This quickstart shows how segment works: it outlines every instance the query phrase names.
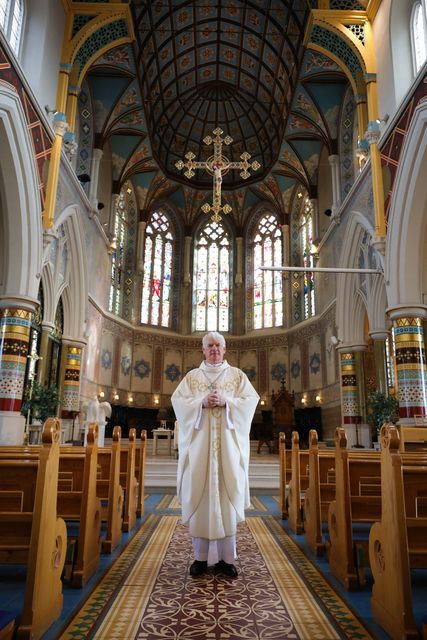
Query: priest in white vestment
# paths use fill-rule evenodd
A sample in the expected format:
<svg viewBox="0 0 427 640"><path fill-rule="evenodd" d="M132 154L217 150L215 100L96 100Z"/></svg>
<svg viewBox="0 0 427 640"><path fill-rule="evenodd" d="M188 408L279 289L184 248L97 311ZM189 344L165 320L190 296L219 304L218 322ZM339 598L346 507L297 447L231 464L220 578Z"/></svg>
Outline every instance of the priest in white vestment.
<svg viewBox="0 0 427 640"><path fill-rule="evenodd" d="M222 335L216 332L211 332L204 336L202 343L205 360L198 369L191 370L180 383L171 398L179 428L179 455L177 477L177 492L182 508L182 519L188 526L193 541L194 559L189 572L193 576L203 575L209 565L215 565L215 571L231 577L237 576L237 570L233 563L236 557L236 536L237 524L245 519L245 507L249 507L249 487L248 474L250 447L249 438L251 423L259 397L246 376L240 369L230 366L224 358L225 350L225 341Z"/></svg>

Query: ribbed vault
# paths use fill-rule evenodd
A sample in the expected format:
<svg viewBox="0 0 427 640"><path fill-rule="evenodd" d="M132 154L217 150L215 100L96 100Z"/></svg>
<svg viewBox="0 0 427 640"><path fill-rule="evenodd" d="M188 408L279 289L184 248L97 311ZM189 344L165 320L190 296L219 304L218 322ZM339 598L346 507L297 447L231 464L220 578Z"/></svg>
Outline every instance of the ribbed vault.
<svg viewBox="0 0 427 640"><path fill-rule="evenodd" d="M202 140L218 126L234 140L224 151L230 160L237 161L245 150L262 166L253 179L258 181L264 177L278 159L304 50L303 40L309 9L306 0L265 0L261 1L225 0L160 1L135 3L137 37L139 42L138 70L141 80L153 155L166 175L173 180L185 180L174 164L190 150L202 161L213 152ZM212 178L208 173L198 170L192 184L200 188L212 188ZM224 178L224 186L230 188L241 187L242 181L238 171L230 171Z"/></svg>

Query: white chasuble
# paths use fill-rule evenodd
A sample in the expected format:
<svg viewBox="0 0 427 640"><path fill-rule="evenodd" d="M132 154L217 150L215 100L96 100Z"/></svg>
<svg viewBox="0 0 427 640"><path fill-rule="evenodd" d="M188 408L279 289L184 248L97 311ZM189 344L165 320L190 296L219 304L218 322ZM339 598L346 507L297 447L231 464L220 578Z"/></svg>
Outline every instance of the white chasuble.
<svg viewBox="0 0 427 640"><path fill-rule="evenodd" d="M244 519L244 510L249 504L249 483L248 478L249 456L249 434L252 420L259 397L246 376L240 369L229 366L225 360L220 366L209 366L204 363L197 369L190 371L181 382L173 394L171 400L179 426L179 453L177 477L177 492L182 508L183 523L188 523L190 536L215 540L236 534L236 524ZM225 401L225 407L203 408L202 401L215 388Z"/></svg>

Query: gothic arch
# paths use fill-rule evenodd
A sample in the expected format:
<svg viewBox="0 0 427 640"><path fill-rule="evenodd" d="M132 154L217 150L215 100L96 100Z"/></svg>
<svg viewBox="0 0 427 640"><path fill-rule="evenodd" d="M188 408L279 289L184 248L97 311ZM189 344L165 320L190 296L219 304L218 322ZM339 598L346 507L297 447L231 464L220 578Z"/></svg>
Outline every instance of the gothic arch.
<svg viewBox="0 0 427 640"><path fill-rule="evenodd" d="M386 300L386 291L383 275L367 275L363 280L359 274L340 273L337 278L337 292L336 319L339 335L344 344L364 344L365 340L364 331L364 321L367 314L371 331L383 329L385 324ZM359 259L362 245L368 246L369 242L364 241L367 233L370 239L375 231L368 220L360 212L354 212L345 234L339 265L345 268L356 268L360 266ZM376 266L380 266L381 260L380 254L375 252L372 259L376 261ZM366 268L373 264L364 264Z"/></svg>
<svg viewBox="0 0 427 640"><path fill-rule="evenodd" d="M421 102L415 109L405 141L397 171L388 224L388 235L385 258L385 272L388 291L388 303L390 308L415 306L419 307L424 302L423 295L427 288L427 262L425 248L426 243L427 197L427 183L425 178L427 174L427 102Z"/></svg>
<svg viewBox="0 0 427 640"><path fill-rule="evenodd" d="M2 256L0 263L0 296L5 297L17 296L21 298L28 298L33 301L37 299L42 261L42 237L41 204L33 149L30 140L24 112L18 95L13 88L3 84L0 100L0 145L2 158L0 168L0 252Z"/></svg>
<svg viewBox="0 0 427 640"><path fill-rule="evenodd" d="M64 312L64 332L63 337L73 340L83 340L84 323L86 315L86 301L88 296L87 277L87 266L86 253L79 211L77 205L71 205L61 212L55 222L55 232L63 225L68 253L68 261L66 277L61 283L55 278L52 266L48 261L46 257L42 275L45 297L45 308L44 321L54 324L56 309L62 295Z"/></svg>

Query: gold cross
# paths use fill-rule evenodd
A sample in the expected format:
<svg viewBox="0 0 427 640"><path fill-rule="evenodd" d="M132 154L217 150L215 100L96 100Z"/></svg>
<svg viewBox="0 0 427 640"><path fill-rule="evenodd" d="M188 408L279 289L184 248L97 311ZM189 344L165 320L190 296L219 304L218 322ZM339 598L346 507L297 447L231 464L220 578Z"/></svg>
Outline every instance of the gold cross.
<svg viewBox="0 0 427 640"><path fill-rule="evenodd" d="M213 130L214 138L210 136L206 136L203 141L207 145L214 144L214 153L205 161L194 161L195 155L191 150L184 155L188 162L184 163L181 159L174 164L180 170L186 168L184 175L188 178L192 178L195 174L195 169L206 169L213 177L213 202L210 206L207 202L202 206L202 210L206 213L213 211L212 220L217 223L221 220L220 211L226 214L230 213L232 209L229 204L221 205L221 186L223 176L231 169L241 169L240 175L243 179L247 179L250 175L248 169L252 169L256 171L261 166L257 161L249 162L250 154L246 152L242 153L240 162L235 162L229 161L227 157L222 154L222 144L229 145L233 140L229 135L222 139L223 130L219 127Z"/></svg>

